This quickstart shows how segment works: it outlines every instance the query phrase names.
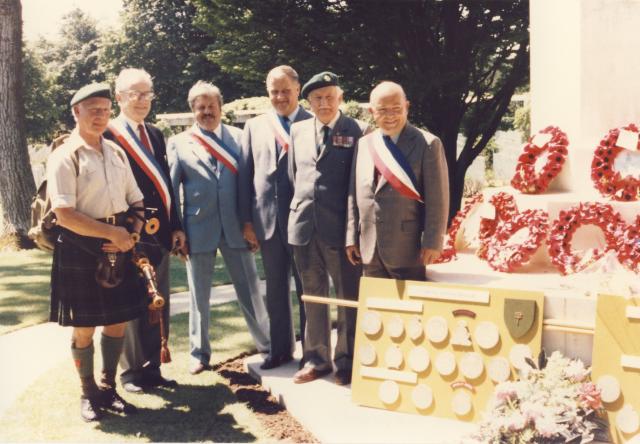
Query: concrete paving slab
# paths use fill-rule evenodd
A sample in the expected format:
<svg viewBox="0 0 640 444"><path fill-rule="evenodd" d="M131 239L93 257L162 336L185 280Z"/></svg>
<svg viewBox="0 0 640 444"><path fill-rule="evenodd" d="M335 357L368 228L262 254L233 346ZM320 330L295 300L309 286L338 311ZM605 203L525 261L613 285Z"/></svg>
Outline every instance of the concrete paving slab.
<svg viewBox="0 0 640 444"><path fill-rule="evenodd" d="M245 359L244 368L278 399L279 403L322 443L404 443L449 444L456 443L476 429L474 424L458 421L389 411L356 405L352 402L350 386L339 386L334 383L332 375L304 384L293 384L293 375L298 369L298 360L291 362L272 370L262 370L258 367L264 359L259 355L254 355ZM302 355L299 341L294 356L299 359ZM335 345L335 331L334 329L333 341Z"/></svg>

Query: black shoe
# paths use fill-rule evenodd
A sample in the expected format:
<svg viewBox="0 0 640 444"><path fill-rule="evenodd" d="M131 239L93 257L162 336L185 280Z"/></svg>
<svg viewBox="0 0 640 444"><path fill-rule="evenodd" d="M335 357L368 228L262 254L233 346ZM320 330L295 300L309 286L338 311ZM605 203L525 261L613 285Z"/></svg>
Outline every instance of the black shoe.
<svg viewBox="0 0 640 444"><path fill-rule="evenodd" d="M283 355L275 357L268 356L260 366L260 369L265 370L276 368L280 366L293 360L293 355Z"/></svg>
<svg viewBox="0 0 640 444"><path fill-rule="evenodd" d="M144 390L140 383L132 382L125 382L127 383L123 383L123 388L126 392L130 393L139 394L143 393Z"/></svg>
<svg viewBox="0 0 640 444"><path fill-rule="evenodd" d="M164 378L161 374L154 374L152 375L148 375L143 377L143 385L150 387L156 387L175 388L179 386L176 380Z"/></svg>
<svg viewBox="0 0 640 444"><path fill-rule="evenodd" d="M112 411L116 413L121 413L126 415L131 414L137 413L137 407L129 403L125 400L117 393L115 389L108 389L102 391L102 406L106 409Z"/></svg>
<svg viewBox="0 0 640 444"><path fill-rule="evenodd" d="M339 369L334 375L334 379L336 384L341 386L348 385L351 383L352 372L349 370L343 369Z"/></svg>
<svg viewBox="0 0 640 444"><path fill-rule="evenodd" d="M82 419L87 422L97 421L101 419L102 415L100 409L100 400L96 397L91 397L81 396L81 404L80 406Z"/></svg>

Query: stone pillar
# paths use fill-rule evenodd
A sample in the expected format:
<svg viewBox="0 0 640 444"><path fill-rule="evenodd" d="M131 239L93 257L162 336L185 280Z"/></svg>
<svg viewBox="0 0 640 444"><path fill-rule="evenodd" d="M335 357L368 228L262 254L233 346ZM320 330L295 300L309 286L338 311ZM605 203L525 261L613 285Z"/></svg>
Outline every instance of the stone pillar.
<svg viewBox="0 0 640 444"><path fill-rule="evenodd" d="M566 132L570 141L569 167L558 179L556 189L598 196L590 178L590 168L593 151L602 137L609 129L640 121L640 38L638 32L640 28L640 0L530 0L531 59L531 107L532 131L535 132L551 124L558 126Z"/></svg>

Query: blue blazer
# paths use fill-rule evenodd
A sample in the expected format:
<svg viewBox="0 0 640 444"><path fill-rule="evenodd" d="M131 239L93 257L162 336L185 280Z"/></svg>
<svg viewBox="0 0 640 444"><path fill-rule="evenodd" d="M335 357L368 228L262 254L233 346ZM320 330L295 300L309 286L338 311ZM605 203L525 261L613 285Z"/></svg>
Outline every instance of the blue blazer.
<svg viewBox="0 0 640 444"><path fill-rule="evenodd" d="M242 235L237 212L237 176L220 162L214 160L210 154L195 140L191 137L189 129L170 138L166 147L170 166L170 173L175 196L182 196L182 205L179 212L192 253L212 252L217 249L223 232L227 244L233 248L246 248L246 243ZM240 129L222 124L222 141L239 155L240 151L240 141L242 133ZM179 192L182 184L182 193Z"/></svg>

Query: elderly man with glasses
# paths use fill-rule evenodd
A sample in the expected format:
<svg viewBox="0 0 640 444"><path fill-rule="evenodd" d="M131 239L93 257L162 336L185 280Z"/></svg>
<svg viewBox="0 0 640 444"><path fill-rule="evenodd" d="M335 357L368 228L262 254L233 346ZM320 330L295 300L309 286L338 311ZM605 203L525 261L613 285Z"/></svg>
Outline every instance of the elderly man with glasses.
<svg viewBox="0 0 640 444"><path fill-rule="evenodd" d="M155 269L159 290L166 300L162 312L165 338L168 338L170 309L169 252L176 246L186 253L186 241L176 209L176 202L171 185L163 135L159 129L144 121L148 116L154 96L152 79L148 73L141 69L128 68L121 71L116 80L116 97L120 110L120 115L110 123L105 137L117 143L127 154L136 181L144 196L145 207L156 209L146 213L156 228L148 227L141 232L141 243ZM160 372L161 336L159 319L151 319L148 313L127 324L124 349L120 363L122 368L121 381L125 390L132 393L141 393L145 389L155 387L177 387L176 381L164 378Z"/></svg>

